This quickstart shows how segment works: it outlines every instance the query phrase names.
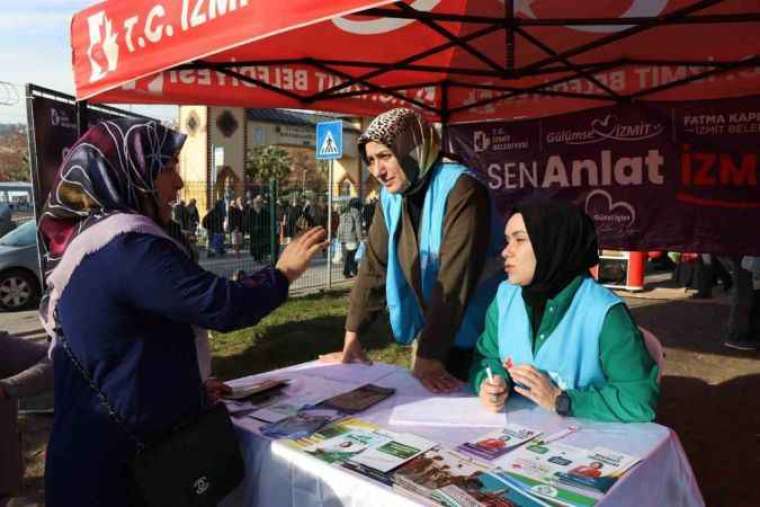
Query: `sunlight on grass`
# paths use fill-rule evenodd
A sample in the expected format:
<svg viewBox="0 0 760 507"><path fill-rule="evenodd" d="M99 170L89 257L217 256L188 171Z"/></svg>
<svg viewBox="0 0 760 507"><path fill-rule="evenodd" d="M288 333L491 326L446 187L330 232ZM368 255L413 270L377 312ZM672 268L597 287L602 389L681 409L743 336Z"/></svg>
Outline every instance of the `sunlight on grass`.
<svg viewBox="0 0 760 507"><path fill-rule="evenodd" d="M215 375L224 380L275 369L315 359L318 355L339 350L342 346L345 320L348 302L348 291L324 293L292 299L253 327L229 333L212 333L213 370ZM402 347L392 341L387 316L381 315L362 337L362 343L373 360L409 367L410 347Z"/></svg>

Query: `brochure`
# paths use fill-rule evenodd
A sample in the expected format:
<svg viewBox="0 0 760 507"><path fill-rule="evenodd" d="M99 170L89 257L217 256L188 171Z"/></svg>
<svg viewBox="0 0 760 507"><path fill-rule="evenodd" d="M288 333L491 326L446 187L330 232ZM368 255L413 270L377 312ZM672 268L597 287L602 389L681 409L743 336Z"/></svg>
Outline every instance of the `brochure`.
<svg viewBox="0 0 760 507"><path fill-rule="evenodd" d="M394 486L399 491L407 491L419 497L431 499L440 505L451 507L478 506L501 507L545 507L545 503L535 500L517 488L492 475L490 471L490 466L470 456L448 449L437 447L407 463L392 474Z"/></svg>
<svg viewBox="0 0 760 507"><path fill-rule="evenodd" d="M397 433L378 429L377 433L388 438L386 442L376 447L371 447L354 457L350 461L384 473L388 472L400 466L406 462L433 447L435 442L407 433Z"/></svg>
<svg viewBox="0 0 760 507"><path fill-rule="evenodd" d="M288 385L288 381L284 379L268 379L262 381L251 383L245 383L233 384L231 392L225 395L224 398L234 400L241 400L256 394L274 390L279 390Z"/></svg>
<svg viewBox="0 0 760 507"><path fill-rule="evenodd" d="M451 484L433 492L432 498L445 507L550 507L550 504L541 501L533 498L516 488L504 485L496 489L491 490L486 486L475 487L471 486L467 489Z"/></svg>
<svg viewBox="0 0 760 507"><path fill-rule="evenodd" d="M305 437L284 442L288 445L302 451L308 448L312 448L328 440L353 431L362 432L372 432L378 430L379 426L357 418L351 417L347 417L333 422L321 428L316 432Z"/></svg>
<svg viewBox="0 0 760 507"><path fill-rule="evenodd" d="M529 428L514 424L507 424L504 428L491 432L476 440L462 444L456 449L490 461L503 455L530 440L531 440L542 434L539 430Z"/></svg>
<svg viewBox="0 0 760 507"><path fill-rule="evenodd" d="M395 471L392 478L395 485L426 497L431 497L434 490L442 488L450 484L463 484L489 469L488 465L478 461L471 457L452 450L436 447L410 461Z"/></svg>
<svg viewBox="0 0 760 507"><path fill-rule="evenodd" d="M253 411L250 416L265 422L274 423L278 422L287 418L295 416L308 402L299 398L286 398L271 405Z"/></svg>
<svg viewBox="0 0 760 507"><path fill-rule="evenodd" d="M538 442L522 447L504 457L501 464L505 472L504 477L509 483L519 487L539 497L548 499L561 505L572 506L594 506L612 484L632 466L640 460L638 458L604 448L589 450L553 442L546 444ZM595 479L597 484L603 484L606 489L588 487L588 479Z"/></svg>
<svg viewBox="0 0 760 507"><path fill-rule="evenodd" d="M612 487L619 478L633 466L640 461L639 458L621 453L606 448L596 447L587 455L586 461L566 472L558 472L560 482L605 493Z"/></svg>
<svg viewBox="0 0 760 507"><path fill-rule="evenodd" d="M324 426L344 416L341 412L329 409L324 409L310 408L301 410L297 414L266 425L261 429L262 435L272 438L287 438L294 439L303 438L315 432Z"/></svg>
<svg viewBox="0 0 760 507"><path fill-rule="evenodd" d="M389 473L384 473L364 466L358 463L348 461L341 464L342 467L353 472L387 486L392 487L393 483Z"/></svg>
<svg viewBox="0 0 760 507"><path fill-rule="evenodd" d="M384 400L395 393L395 389L382 387L371 384L366 384L353 390L338 395L321 402L320 406L339 410L348 414L354 414L363 411L376 404Z"/></svg>
<svg viewBox="0 0 760 507"><path fill-rule="evenodd" d="M375 447L386 443L390 441L390 437L377 432L357 429L326 440L318 444L313 445L304 449L306 453L330 464L336 463L341 464L372 447Z"/></svg>

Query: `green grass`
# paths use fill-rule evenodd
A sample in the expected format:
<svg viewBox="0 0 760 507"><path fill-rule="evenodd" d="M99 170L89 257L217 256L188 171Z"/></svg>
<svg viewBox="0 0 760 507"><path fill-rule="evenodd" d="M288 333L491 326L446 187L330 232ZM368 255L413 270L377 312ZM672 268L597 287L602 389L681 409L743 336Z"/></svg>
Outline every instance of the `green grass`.
<svg viewBox="0 0 760 507"><path fill-rule="evenodd" d="M342 346L348 301L346 291L323 293L291 299L254 327L227 333L212 333L211 345L213 357L213 370L215 375L224 380L275 369L316 359L318 355L339 350ZM363 346L373 360L409 367L410 347L404 347L393 342L387 316L380 316L367 332L361 336Z"/></svg>

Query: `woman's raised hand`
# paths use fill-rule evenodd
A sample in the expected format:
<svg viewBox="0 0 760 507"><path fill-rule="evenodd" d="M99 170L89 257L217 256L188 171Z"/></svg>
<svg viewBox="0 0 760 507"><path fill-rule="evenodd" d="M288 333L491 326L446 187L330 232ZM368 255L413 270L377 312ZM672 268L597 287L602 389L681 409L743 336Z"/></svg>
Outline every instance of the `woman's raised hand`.
<svg viewBox="0 0 760 507"><path fill-rule="evenodd" d="M300 277L308 268L312 257L320 250L327 247L328 243L325 239L327 236L326 230L322 227L315 227L308 230L301 235L292 240L283 251L278 260L276 266L291 283Z"/></svg>

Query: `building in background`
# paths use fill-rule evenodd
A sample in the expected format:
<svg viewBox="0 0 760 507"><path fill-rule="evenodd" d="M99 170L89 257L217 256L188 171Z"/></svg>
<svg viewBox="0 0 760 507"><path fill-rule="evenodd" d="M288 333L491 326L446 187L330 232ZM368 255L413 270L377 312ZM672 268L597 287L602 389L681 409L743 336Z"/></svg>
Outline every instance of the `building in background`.
<svg viewBox="0 0 760 507"><path fill-rule="evenodd" d="M364 124L362 118L351 118L279 109L251 109L209 106L180 106L179 130L189 136L180 156L180 170L186 185L182 193L183 200L196 199L201 215L217 200L240 196L249 197L267 182L248 181L245 171L247 153L258 146L276 146L286 150L292 161L290 174L280 182L280 195L285 198L297 195L306 199L319 199L327 194L328 164L315 159L315 126L317 122L339 119L344 120L344 157L333 163L333 196L352 196L365 195L374 188L374 183L358 157L356 141Z"/></svg>

